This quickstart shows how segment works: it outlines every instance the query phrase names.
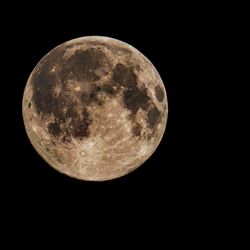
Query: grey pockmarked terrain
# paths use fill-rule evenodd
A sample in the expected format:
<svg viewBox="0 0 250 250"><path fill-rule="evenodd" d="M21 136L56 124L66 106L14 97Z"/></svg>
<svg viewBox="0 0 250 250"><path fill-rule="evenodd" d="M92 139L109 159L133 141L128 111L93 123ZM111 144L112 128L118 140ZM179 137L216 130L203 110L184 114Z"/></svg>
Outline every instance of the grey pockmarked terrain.
<svg viewBox="0 0 250 250"><path fill-rule="evenodd" d="M110 38L93 36L75 39L60 45L47 54L37 65L32 72L26 85L23 98L23 115L25 127L31 143L41 156L53 167L59 171L72 177L85 180L99 181L113 179L124 175L139 167L150 157L159 144L165 130L168 111L166 92L162 81L156 69L148 59L132 46L118 40Z"/></svg>

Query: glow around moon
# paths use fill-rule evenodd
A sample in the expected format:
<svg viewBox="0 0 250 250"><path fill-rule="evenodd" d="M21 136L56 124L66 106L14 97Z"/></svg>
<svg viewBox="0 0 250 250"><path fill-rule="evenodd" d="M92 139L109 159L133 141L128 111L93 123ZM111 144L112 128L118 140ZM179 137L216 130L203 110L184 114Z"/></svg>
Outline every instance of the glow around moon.
<svg viewBox="0 0 250 250"><path fill-rule="evenodd" d="M27 134L32 144L41 157L54 168L67 175L78 179L94 181L102 181L121 177L141 166L153 153L161 141L166 125L168 111L166 91L163 83L157 71L150 61L135 48L123 42L112 38L96 36L91 36L71 40L58 46L51 51L36 65L27 82L23 97L23 117Z"/></svg>

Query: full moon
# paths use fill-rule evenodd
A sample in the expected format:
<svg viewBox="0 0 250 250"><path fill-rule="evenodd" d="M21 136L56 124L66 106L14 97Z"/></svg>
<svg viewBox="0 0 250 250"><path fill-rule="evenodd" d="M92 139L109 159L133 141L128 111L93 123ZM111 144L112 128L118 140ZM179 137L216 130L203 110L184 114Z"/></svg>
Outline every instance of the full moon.
<svg viewBox="0 0 250 250"><path fill-rule="evenodd" d="M159 74L151 62L140 52L130 45L119 40L111 38L98 36L89 36L70 40L54 48L40 60L31 73L24 90L22 108L24 124L30 142L39 154L47 163L60 172L74 178L90 181L102 181L114 179L125 175L138 168L151 156L158 146L163 136L166 126L168 111L167 97L165 87Z"/></svg>

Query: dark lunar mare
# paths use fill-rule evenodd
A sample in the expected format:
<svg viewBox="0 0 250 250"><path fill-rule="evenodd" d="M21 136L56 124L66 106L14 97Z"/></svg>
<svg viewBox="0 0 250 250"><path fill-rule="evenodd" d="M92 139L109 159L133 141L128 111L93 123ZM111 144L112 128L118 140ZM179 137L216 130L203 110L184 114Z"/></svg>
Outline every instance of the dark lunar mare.
<svg viewBox="0 0 250 250"><path fill-rule="evenodd" d="M83 51L84 50L76 50L72 56L62 65L62 68L60 72L60 76L63 83L69 81L67 80L73 79L78 81L82 81L81 80L94 82L100 80L100 76L99 76L93 71L95 70L101 66L108 62L108 60L106 56L103 52L93 48L90 48Z"/></svg>
<svg viewBox="0 0 250 250"><path fill-rule="evenodd" d="M148 123L150 128L154 128L160 120L161 118L161 113L156 107L152 107L147 113Z"/></svg>
<svg viewBox="0 0 250 250"><path fill-rule="evenodd" d="M131 118L134 125L132 132L135 136L140 136L142 127L139 123L135 123L135 117L137 112L141 108L147 112L147 119L148 125L150 129L154 130L157 124L162 117L161 113L153 103L147 93L146 89L139 89L137 81L137 76L134 72L133 67L128 67L120 63L118 63L115 67L113 71L113 80L119 85L125 88L123 95L123 100L125 107L131 111ZM160 99L162 94L158 90L159 96Z"/></svg>
<svg viewBox="0 0 250 250"><path fill-rule="evenodd" d="M155 88L155 93L156 97L159 102L162 102L164 98L164 93L162 89L158 84Z"/></svg>
<svg viewBox="0 0 250 250"><path fill-rule="evenodd" d="M45 57L39 64L38 68L33 74L31 81L32 82L33 94L32 101L38 114L42 116L53 114L56 120L48 125L48 131L52 136L59 137L61 134L64 141L71 135L77 138L81 138L89 136L89 126L92 122L86 108L91 102L97 102L96 95L99 90L94 87L90 93L82 96L81 100L82 106L82 110L81 114L77 113L76 110L77 103L72 100L70 92L71 91L67 86L67 80L87 81L94 82L100 79L93 71L105 63L107 63L107 59L104 53L92 48L84 50L76 50L74 54L68 59L64 59L63 56L65 51L62 47L58 47ZM59 87L62 89L57 97L55 94L55 88ZM113 94L113 90L106 86L103 90L112 94ZM57 72L56 73L50 70L56 65ZM65 124L68 118L70 118L70 123L66 126ZM66 111L62 108L66 106Z"/></svg>

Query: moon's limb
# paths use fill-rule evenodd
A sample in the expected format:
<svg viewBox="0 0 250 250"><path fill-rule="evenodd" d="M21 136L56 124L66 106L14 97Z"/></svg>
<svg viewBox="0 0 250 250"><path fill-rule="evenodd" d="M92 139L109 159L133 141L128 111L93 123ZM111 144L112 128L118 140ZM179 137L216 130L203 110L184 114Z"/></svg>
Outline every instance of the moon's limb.
<svg viewBox="0 0 250 250"><path fill-rule="evenodd" d="M112 179L122 176L137 168L151 156L161 141L166 126L168 110L166 90L157 70L147 58L137 50L128 44L112 38L94 36L75 39L58 46L46 55L37 65L32 72L26 85L23 98L23 117L26 130L31 143L40 155L53 167L59 171L72 177L85 180L100 181Z"/></svg>

